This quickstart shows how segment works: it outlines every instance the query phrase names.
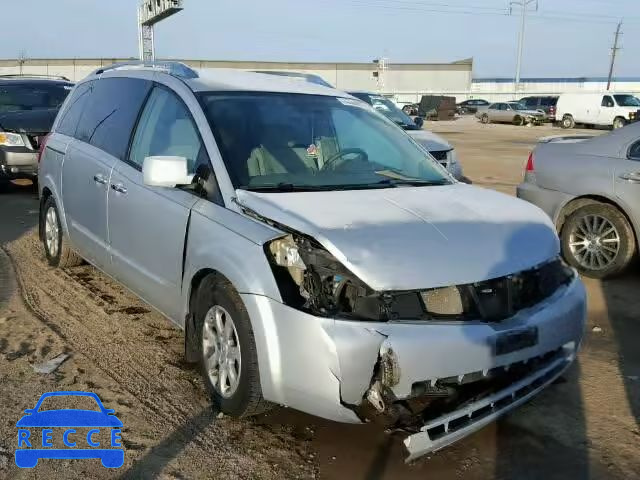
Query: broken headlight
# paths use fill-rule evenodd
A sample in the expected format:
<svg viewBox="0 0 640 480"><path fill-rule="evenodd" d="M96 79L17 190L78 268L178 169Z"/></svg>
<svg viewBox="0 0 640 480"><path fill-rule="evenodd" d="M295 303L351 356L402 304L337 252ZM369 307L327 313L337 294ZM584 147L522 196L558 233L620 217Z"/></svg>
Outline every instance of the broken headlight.
<svg viewBox="0 0 640 480"><path fill-rule="evenodd" d="M314 240L302 235L291 233L265 244L265 249L283 300L285 304L321 316L335 316L354 319L369 320L388 320L390 316L384 296L375 292L344 266L330 253Z"/></svg>

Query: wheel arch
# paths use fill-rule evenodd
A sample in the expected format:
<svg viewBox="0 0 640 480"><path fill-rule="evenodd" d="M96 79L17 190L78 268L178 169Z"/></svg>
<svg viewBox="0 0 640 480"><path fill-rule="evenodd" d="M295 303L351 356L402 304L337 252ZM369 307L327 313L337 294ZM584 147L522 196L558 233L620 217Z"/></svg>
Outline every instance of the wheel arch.
<svg viewBox="0 0 640 480"><path fill-rule="evenodd" d="M639 231L638 227L627 213L624 208L621 207L619 203L608 197L601 195L594 194L592 195L586 195L574 198L568 202L560 209L557 217L555 220L556 229L560 236L562 235L562 230L567 219L571 214L580 208L587 205L596 203L607 204L617 209L626 219L628 221L634 235L636 243L640 249L639 236Z"/></svg>
<svg viewBox="0 0 640 480"><path fill-rule="evenodd" d="M39 211L38 232L38 236L41 241L43 240L43 236L44 232L43 225L44 218L42 212L45 204L49 197L53 196L53 192L49 188L45 186L42 190L39 201Z"/></svg>

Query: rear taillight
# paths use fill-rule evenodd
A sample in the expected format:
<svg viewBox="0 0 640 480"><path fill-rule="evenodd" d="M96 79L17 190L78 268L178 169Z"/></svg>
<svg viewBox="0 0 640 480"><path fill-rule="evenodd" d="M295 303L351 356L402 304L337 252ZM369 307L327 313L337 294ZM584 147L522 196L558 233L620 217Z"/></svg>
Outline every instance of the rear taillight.
<svg viewBox="0 0 640 480"><path fill-rule="evenodd" d="M535 171L534 165L534 161L533 152L530 152L526 165L525 169L525 173L531 173Z"/></svg>
<svg viewBox="0 0 640 480"><path fill-rule="evenodd" d="M49 137L52 134L47 134L40 142L40 143L37 155L37 162L40 163L47 142Z"/></svg>
<svg viewBox="0 0 640 480"><path fill-rule="evenodd" d="M554 106L550 106L549 110L550 114L555 114L556 112L556 107Z"/></svg>

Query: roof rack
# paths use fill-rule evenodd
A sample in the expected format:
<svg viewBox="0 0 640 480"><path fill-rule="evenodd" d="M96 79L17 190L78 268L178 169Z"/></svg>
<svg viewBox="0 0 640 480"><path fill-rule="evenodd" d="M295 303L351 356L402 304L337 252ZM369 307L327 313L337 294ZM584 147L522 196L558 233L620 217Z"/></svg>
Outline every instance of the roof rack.
<svg viewBox="0 0 640 480"><path fill-rule="evenodd" d="M59 75L37 74L33 74L23 73L21 74L4 74L0 75L0 78L36 78L55 79L67 81L71 81L70 79L64 76Z"/></svg>
<svg viewBox="0 0 640 480"><path fill-rule="evenodd" d="M154 70L161 71L170 75L181 78L199 78L197 71L196 71L184 63L173 61L128 61L126 62L121 62L97 69L93 74L98 75L102 74L108 71L119 70Z"/></svg>

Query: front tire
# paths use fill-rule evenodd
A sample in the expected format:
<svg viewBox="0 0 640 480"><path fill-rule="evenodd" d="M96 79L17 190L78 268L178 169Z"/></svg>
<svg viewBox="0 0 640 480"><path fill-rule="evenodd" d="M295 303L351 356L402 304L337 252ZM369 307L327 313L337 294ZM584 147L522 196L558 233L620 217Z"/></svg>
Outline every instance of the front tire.
<svg viewBox="0 0 640 480"><path fill-rule="evenodd" d="M626 217L616 207L606 204L594 203L582 207L571 214L562 228L561 237L563 255L566 261L588 277L604 279L621 274L630 264L635 254L636 242L633 230Z"/></svg>
<svg viewBox="0 0 640 480"><path fill-rule="evenodd" d="M63 231L57 206L54 199L51 195L45 202L41 210L40 224L45 255L49 264L54 267L65 268L77 266L82 264L83 260L78 254L73 251Z"/></svg>
<svg viewBox="0 0 640 480"><path fill-rule="evenodd" d="M489 124L490 121L488 116L487 114L483 114L481 117L481 123L485 124Z"/></svg>
<svg viewBox="0 0 640 480"><path fill-rule="evenodd" d="M219 274L211 274L203 279L196 293L195 306L195 323L199 352L200 368L215 410L234 417L246 417L261 413L268 409L270 405L262 398L258 360L254 336L249 315L240 297L230 282Z"/></svg>
<svg viewBox="0 0 640 480"><path fill-rule="evenodd" d="M516 116L515 116L513 120L513 124L517 126L523 126L524 124L524 118L518 115Z"/></svg>
<svg viewBox="0 0 640 480"><path fill-rule="evenodd" d="M616 117L613 122L612 128L615 130L622 128L626 125L626 121L624 118L620 117Z"/></svg>

